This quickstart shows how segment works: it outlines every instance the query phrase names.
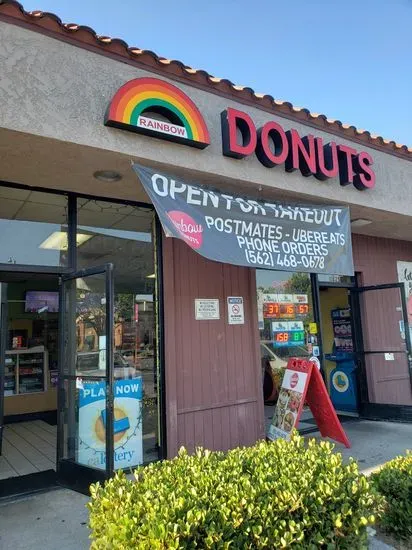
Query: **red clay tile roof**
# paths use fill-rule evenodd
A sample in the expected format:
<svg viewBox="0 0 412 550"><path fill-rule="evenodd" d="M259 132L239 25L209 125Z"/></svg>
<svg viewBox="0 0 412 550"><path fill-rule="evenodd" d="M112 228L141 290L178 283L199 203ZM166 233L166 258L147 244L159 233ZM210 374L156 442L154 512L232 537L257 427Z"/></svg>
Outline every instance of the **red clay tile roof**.
<svg viewBox="0 0 412 550"><path fill-rule="evenodd" d="M120 39L97 35L95 31L89 27L72 23L64 24L55 14L39 11L26 12L20 3L14 0L0 0L0 21L16 24L99 53L163 75L229 98L279 115L343 137L350 140L412 160L412 148L386 139L337 120L327 118L326 115L313 113L304 108L295 107L291 103L274 99L271 95L256 93L252 88L235 85L228 80L214 77L205 71L191 68L179 61L163 58L150 51L128 46L126 42Z"/></svg>

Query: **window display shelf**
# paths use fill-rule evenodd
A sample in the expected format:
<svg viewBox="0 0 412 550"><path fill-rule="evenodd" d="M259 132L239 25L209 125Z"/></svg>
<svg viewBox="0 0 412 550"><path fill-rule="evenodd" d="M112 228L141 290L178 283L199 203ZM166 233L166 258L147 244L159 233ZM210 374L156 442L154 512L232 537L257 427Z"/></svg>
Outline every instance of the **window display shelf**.
<svg viewBox="0 0 412 550"><path fill-rule="evenodd" d="M48 353L43 346L39 346L34 349L23 349L6 351L5 364L6 371L5 376L5 396L9 397L24 394L47 392Z"/></svg>

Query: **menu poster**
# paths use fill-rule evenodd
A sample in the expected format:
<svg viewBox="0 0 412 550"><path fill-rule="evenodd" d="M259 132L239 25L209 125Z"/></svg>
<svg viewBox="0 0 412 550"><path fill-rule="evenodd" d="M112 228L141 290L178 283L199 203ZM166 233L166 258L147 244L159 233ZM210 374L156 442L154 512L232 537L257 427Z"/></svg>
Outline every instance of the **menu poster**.
<svg viewBox="0 0 412 550"><path fill-rule="evenodd" d="M268 433L268 438L274 440L278 438L289 439L291 432L298 424L305 398L310 370L308 361L301 362L295 361L286 368L284 376L273 418Z"/></svg>
<svg viewBox="0 0 412 550"><path fill-rule="evenodd" d="M50 386L53 387L57 387L58 385L58 370L50 370L49 372L50 382Z"/></svg>
<svg viewBox="0 0 412 550"><path fill-rule="evenodd" d="M353 346L351 324L351 316L349 307L340 309L335 309L331 311L333 329L335 348L335 352L353 352Z"/></svg>
<svg viewBox="0 0 412 550"><path fill-rule="evenodd" d="M268 439L273 440L280 438L288 440L293 429L297 427L305 401L309 407L322 437L329 437L344 444L349 449L350 443L344 431L334 408L319 370L313 361L294 358L288 361L273 419L268 432Z"/></svg>

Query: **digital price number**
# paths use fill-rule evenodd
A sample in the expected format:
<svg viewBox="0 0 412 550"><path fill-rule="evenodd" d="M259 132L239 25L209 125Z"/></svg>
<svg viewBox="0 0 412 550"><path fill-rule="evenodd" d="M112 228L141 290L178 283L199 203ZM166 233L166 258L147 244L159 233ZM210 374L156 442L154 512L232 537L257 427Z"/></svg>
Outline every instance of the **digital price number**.
<svg viewBox="0 0 412 550"><path fill-rule="evenodd" d="M305 335L304 331L299 330L297 331L277 331L273 333L274 344L276 347L297 346L303 346L305 343Z"/></svg>
<svg viewBox="0 0 412 550"><path fill-rule="evenodd" d="M298 316L306 316L309 312L309 305L307 304L296 304L295 307L295 314Z"/></svg>
<svg viewBox="0 0 412 550"><path fill-rule="evenodd" d="M263 314L265 318L286 319L293 319L298 317L306 316L309 312L309 304L278 303L272 302L268 302L263 304Z"/></svg>

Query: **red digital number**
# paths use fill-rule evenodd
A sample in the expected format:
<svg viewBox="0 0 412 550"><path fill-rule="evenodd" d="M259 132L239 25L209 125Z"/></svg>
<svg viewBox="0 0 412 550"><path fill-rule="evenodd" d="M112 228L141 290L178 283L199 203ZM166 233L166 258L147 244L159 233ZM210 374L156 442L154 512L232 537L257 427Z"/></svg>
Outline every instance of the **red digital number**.
<svg viewBox="0 0 412 550"><path fill-rule="evenodd" d="M296 308L296 313L298 314L305 315L309 312L309 308L308 304L298 304Z"/></svg>
<svg viewBox="0 0 412 550"><path fill-rule="evenodd" d="M279 304L275 303L265 303L264 306L264 315L267 317L278 317L280 313Z"/></svg>
<svg viewBox="0 0 412 550"><path fill-rule="evenodd" d="M276 334L276 341L279 342L287 342L289 338L289 334L286 332L280 332Z"/></svg>
<svg viewBox="0 0 412 550"><path fill-rule="evenodd" d="M280 307L280 316L283 317L293 317L295 312L294 305L292 304L281 304Z"/></svg>

